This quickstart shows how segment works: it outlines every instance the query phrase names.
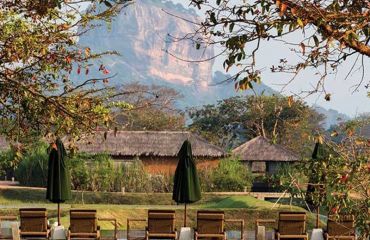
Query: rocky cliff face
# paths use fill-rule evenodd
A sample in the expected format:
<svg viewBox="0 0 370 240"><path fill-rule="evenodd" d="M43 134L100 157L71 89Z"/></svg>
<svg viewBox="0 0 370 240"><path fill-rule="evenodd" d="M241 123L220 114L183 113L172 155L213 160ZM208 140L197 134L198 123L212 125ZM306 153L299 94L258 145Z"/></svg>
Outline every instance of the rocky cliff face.
<svg viewBox="0 0 370 240"><path fill-rule="evenodd" d="M111 51L118 51L121 56L105 56L102 60L112 74L118 75L109 82L114 85L120 85L130 82L138 82L142 84L151 84L164 85L178 90L185 97L178 102L178 108L214 103L218 100L244 93L236 93L232 84L227 85L213 86L215 82L221 82L228 77L220 72L213 73L213 61L191 62L211 58L214 54L214 49L208 46L207 50L197 50L190 41L177 41L190 33L194 32L195 26L188 21L197 22L198 18L193 10L186 9L180 4L175 4L171 1L161 0L136 0L135 3L126 8L115 18L110 26L103 26L95 29L82 36L79 40L80 46L89 46L94 52ZM265 91L265 94L270 94L275 91L262 84L255 87L257 92ZM182 61L170 55L172 54L181 59L185 59L190 61ZM91 75L100 73L91 71ZM79 79L84 76L77 76ZM190 20L185 21L180 18Z"/></svg>
<svg viewBox="0 0 370 240"><path fill-rule="evenodd" d="M124 9L122 13L114 19L110 28L106 27L99 28L83 36L80 40L81 45L89 45L94 51L116 50L122 55L118 57L112 57L104 59L114 71L119 73L119 77L114 82L118 84L130 80L159 79L168 83L195 86L202 91L206 90L208 85L212 78L212 68L213 62L209 61L198 63L187 62L179 60L167 53L168 52L183 59L187 59L191 61L208 58L214 55L212 47L204 51L196 50L190 41L176 41L176 39L182 38L188 33L193 32L194 25L179 18L185 18L191 21L198 21L194 12L184 9L180 4L176 5L171 2L167 2L159 0L136 0L135 3ZM170 16L166 11L179 17Z"/></svg>

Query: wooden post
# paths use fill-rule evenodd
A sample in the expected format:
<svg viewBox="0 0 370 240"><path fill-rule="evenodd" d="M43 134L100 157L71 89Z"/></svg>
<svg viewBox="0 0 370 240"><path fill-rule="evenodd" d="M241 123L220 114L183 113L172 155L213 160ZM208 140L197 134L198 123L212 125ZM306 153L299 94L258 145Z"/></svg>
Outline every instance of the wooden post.
<svg viewBox="0 0 370 240"><path fill-rule="evenodd" d="M61 224L60 217L60 204L58 201L58 211L57 209L58 215L58 226L62 225Z"/></svg>
<svg viewBox="0 0 370 240"><path fill-rule="evenodd" d="M320 209L319 211L319 206L317 206L316 211L316 227L318 230L319 226L319 213Z"/></svg>
<svg viewBox="0 0 370 240"><path fill-rule="evenodd" d="M185 204L184 217L184 227L186 227L186 217L187 219L186 214L187 210L186 206L186 202Z"/></svg>

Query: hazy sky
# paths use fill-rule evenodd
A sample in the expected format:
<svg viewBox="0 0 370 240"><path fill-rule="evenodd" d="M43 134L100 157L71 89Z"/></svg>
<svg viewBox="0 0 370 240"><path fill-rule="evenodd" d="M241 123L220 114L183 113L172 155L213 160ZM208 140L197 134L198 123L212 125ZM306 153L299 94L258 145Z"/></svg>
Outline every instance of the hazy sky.
<svg viewBox="0 0 370 240"><path fill-rule="evenodd" d="M370 99L367 95L367 91L370 91L370 89L365 89L364 84L355 92L353 86L360 81L361 75L360 71L356 71L345 81L345 77L352 67L353 61L347 62L341 66L337 74L329 76L326 81L325 88L328 92L332 94L332 100L328 102L324 100L324 96L321 94L315 94L305 98L306 101L310 104L318 104L327 109L334 109L344 113L352 117L365 112L370 112ZM272 65L277 65L280 58L294 59L296 58L295 54L289 51L289 47L280 42L278 43L270 42L261 46L260 51L257 57L257 63L259 68L264 68L262 75L262 81L267 85L278 91L282 91L282 87L291 77L292 75L272 73L269 70ZM295 79L291 84L286 87L282 93L286 95L293 95L301 93L303 91L311 90L313 85L318 78L312 71L307 71ZM365 76L364 83L369 83L370 81L370 58L366 57L364 58L365 68ZM223 59L216 60L215 70L223 71L222 65ZM173 0L173 2L182 4L186 7L188 7L188 1L180 0ZM299 42L300 36L298 34L292 38L295 42ZM302 93L300 96L304 96Z"/></svg>

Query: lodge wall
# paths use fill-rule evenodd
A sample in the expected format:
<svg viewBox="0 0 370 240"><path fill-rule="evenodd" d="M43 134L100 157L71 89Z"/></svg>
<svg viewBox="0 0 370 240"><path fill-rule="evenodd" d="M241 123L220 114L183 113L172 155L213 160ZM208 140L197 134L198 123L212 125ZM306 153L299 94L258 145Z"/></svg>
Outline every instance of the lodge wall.
<svg viewBox="0 0 370 240"><path fill-rule="evenodd" d="M178 162L178 157L170 157L148 156L142 156L138 158L142 161L145 171L151 174L162 175L174 175ZM196 163L197 169L212 169L218 166L220 159L218 158L207 158L201 157L203 158L194 158ZM132 163L137 158L133 157L112 156L113 159L116 166Z"/></svg>

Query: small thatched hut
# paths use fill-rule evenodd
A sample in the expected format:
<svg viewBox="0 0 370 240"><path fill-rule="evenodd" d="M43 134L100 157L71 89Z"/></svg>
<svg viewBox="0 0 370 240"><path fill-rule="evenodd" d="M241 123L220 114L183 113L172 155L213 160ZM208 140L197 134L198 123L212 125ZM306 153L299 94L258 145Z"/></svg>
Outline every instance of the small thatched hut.
<svg viewBox="0 0 370 240"><path fill-rule="evenodd" d="M275 173L278 167L284 164L288 164L293 163L299 160L299 156L282 146L277 144L273 144L267 139L261 136L258 136L231 151L234 155L239 157L242 162L249 166L253 173L260 174L271 174Z"/></svg>
<svg viewBox="0 0 370 240"><path fill-rule="evenodd" d="M131 163L135 158L139 158L143 163L146 170L151 173L156 174L173 174L175 170L178 161L177 154L184 140L188 139L192 144L193 154L197 162L197 167L202 168L215 167L218 163L219 159L226 155L222 149L209 143L202 138L189 132L175 131L109 131L104 139L104 132L98 131L93 135L79 142L78 147L80 152L84 152L92 154L103 153L107 153L114 159L116 164Z"/></svg>

